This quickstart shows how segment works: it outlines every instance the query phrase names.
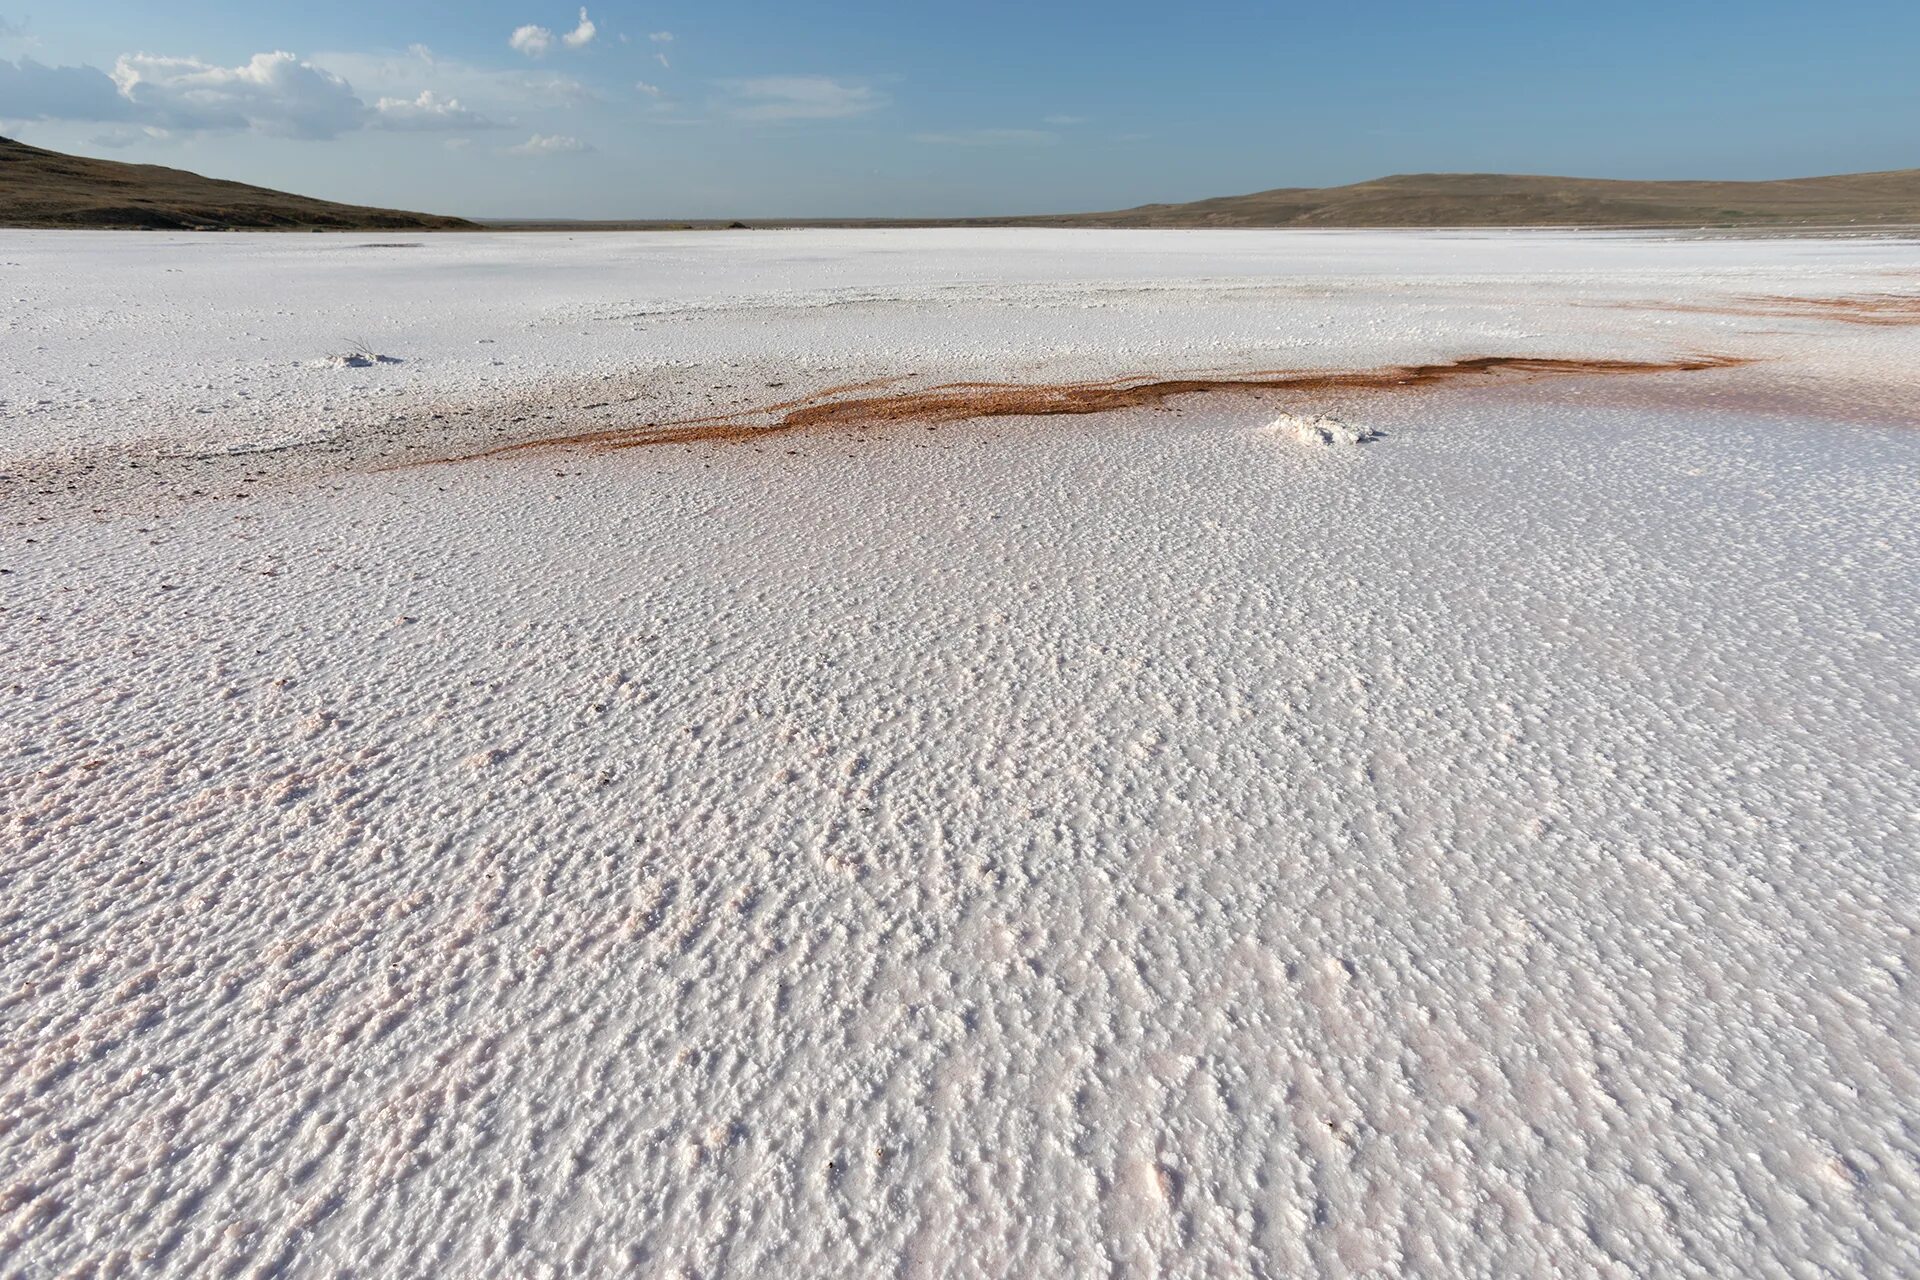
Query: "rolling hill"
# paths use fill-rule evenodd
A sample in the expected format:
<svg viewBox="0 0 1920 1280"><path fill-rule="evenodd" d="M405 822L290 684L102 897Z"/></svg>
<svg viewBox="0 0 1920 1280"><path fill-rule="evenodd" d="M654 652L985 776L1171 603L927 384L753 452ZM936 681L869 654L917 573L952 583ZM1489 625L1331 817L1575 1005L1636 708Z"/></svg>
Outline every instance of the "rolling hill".
<svg viewBox="0 0 1920 1280"><path fill-rule="evenodd" d="M1113 212L1021 220L1035 224L1129 227L1767 226L1920 223L1920 168L1872 173L1766 181L1636 181L1493 174L1405 174L1331 188L1286 188L1177 204L1154 204Z"/></svg>
<svg viewBox="0 0 1920 1280"><path fill-rule="evenodd" d="M1327 188L1286 188L1180 203L1152 204L1111 212L944 219L756 219L757 227L1043 226L1140 228L1373 227L1819 227L1920 225L1920 168L1882 172L1766 181L1641 181L1496 174L1414 174ZM166 168L65 155L0 137L0 226L69 228L359 230L472 230L477 224L457 218L334 203ZM726 220L608 222L536 221L488 223L498 229L684 229L741 226Z"/></svg>
<svg viewBox="0 0 1920 1280"><path fill-rule="evenodd" d="M0 137L0 226L48 228L357 230L471 230L474 224L455 218L335 203L202 176L182 170L66 155Z"/></svg>

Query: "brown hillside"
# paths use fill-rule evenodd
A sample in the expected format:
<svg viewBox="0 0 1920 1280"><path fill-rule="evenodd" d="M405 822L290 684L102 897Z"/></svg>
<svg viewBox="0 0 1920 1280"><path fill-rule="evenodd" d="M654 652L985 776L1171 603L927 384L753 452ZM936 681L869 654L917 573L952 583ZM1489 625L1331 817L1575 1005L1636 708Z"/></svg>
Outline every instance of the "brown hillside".
<svg viewBox="0 0 1920 1280"><path fill-rule="evenodd" d="M1920 223L1920 168L1873 173L1768 181L1634 181L1489 174L1434 174L1400 175L1333 188L1286 188L1179 204L1157 204L1113 212L1032 219L1057 225L1136 227L1316 227L1827 225L1853 223Z"/></svg>
<svg viewBox="0 0 1920 1280"><path fill-rule="evenodd" d="M449 230L473 227L461 219L335 203L202 176L181 170L65 155L0 137L0 226L54 228L207 229Z"/></svg>

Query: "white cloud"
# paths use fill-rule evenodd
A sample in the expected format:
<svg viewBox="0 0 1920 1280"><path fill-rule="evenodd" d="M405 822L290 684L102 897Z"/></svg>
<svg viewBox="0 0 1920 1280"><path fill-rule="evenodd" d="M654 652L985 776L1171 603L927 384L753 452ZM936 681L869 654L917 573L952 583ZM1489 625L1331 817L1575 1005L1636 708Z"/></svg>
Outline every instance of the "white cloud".
<svg viewBox="0 0 1920 1280"><path fill-rule="evenodd" d="M389 129L421 131L436 130L484 129L497 127L491 120L464 106L458 98L442 98L428 88L414 98L381 97L375 105L375 118L381 126Z"/></svg>
<svg viewBox="0 0 1920 1280"><path fill-rule="evenodd" d="M914 135L916 141L929 144L974 147L1005 146L1043 146L1057 144L1060 140L1059 135L1049 131L1025 129L979 129L951 132L921 133Z"/></svg>
<svg viewBox="0 0 1920 1280"><path fill-rule="evenodd" d="M1050 126L1061 127L1070 127L1088 123L1088 117L1073 115L1051 115L1044 118L1042 122Z"/></svg>
<svg viewBox="0 0 1920 1280"><path fill-rule="evenodd" d="M365 128L417 132L492 129L517 112L578 104L595 96L575 78L539 71L493 71L435 57L427 47L415 44L406 55L324 54L309 62L286 52L261 53L237 67L220 67L195 59L136 53L119 57L111 73L89 66L49 67L27 58L0 61L0 118L108 123L127 126L101 135L102 145L122 145L171 133L252 132L300 139L328 139ZM366 85L372 106L354 86Z"/></svg>
<svg viewBox="0 0 1920 1280"><path fill-rule="evenodd" d="M637 92L651 97L658 98L662 96L664 91L661 87L644 81L636 81L634 86Z"/></svg>
<svg viewBox="0 0 1920 1280"><path fill-rule="evenodd" d="M368 111L346 80L283 51L257 54L241 67L218 67L196 59L133 54L118 58L111 78L141 120L170 130L248 130L285 138L326 139L362 127Z"/></svg>
<svg viewBox="0 0 1920 1280"><path fill-rule="evenodd" d="M408 100L429 86L439 97L455 98L477 112L499 116L558 106L572 106L592 99L593 94L581 81L561 73L532 69L493 70L438 56L423 46L414 46L406 56L351 53L317 53L312 61L350 80L362 93Z"/></svg>
<svg viewBox="0 0 1920 1280"><path fill-rule="evenodd" d="M673 42L675 38L673 33L669 31L657 31L650 34L648 38L653 42L658 43L669 43Z"/></svg>
<svg viewBox="0 0 1920 1280"><path fill-rule="evenodd" d="M585 153L593 150L591 146L574 137L562 135L543 135L535 133L527 142L508 148L509 153L530 156Z"/></svg>
<svg viewBox="0 0 1920 1280"><path fill-rule="evenodd" d="M528 23L514 30L508 42L510 48L529 57L541 57L551 51L555 40L554 33L547 28Z"/></svg>
<svg viewBox="0 0 1920 1280"><path fill-rule="evenodd" d="M670 70L672 65L667 55L663 52L656 52L654 56L656 61L664 68Z"/></svg>
<svg viewBox="0 0 1920 1280"><path fill-rule="evenodd" d="M49 66L23 56L17 63L0 58L0 118L35 120L119 121L132 117L132 107L109 76L98 68L85 66Z"/></svg>
<svg viewBox="0 0 1920 1280"><path fill-rule="evenodd" d="M148 126L147 128L118 128L93 137L89 140L93 145L107 149L123 149L140 143L167 138L166 131Z"/></svg>
<svg viewBox="0 0 1920 1280"><path fill-rule="evenodd" d="M579 12L579 24L574 30L563 37L563 42L567 47L575 49L583 48L592 42L597 34L597 27L590 19L586 8L582 7Z"/></svg>
<svg viewBox="0 0 1920 1280"><path fill-rule="evenodd" d="M515 29L510 36L508 42L510 48L530 58L544 57L559 44L574 50L583 49L594 41L598 33L597 25L589 18L587 8L579 9L579 23L572 31L557 36L553 30L537 24L526 24Z"/></svg>
<svg viewBox="0 0 1920 1280"><path fill-rule="evenodd" d="M732 101L726 112L738 120L771 121L806 119L836 119L862 115L886 104L886 95L869 87L845 84L826 76L777 76L721 81Z"/></svg>

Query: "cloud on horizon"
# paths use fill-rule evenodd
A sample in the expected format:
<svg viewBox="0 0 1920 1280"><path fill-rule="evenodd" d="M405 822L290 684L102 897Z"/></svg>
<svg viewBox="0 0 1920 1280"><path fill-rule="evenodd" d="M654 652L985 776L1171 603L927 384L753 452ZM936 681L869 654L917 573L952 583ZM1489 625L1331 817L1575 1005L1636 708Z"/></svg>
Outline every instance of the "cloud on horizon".
<svg viewBox="0 0 1920 1280"><path fill-rule="evenodd" d="M429 89L423 91L414 99L383 97L376 102L374 109L376 118L381 127L398 130L476 130L504 127L465 107L458 98L442 98Z"/></svg>
<svg viewBox="0 0 1920 1280"><path fill-rule="evenodd" d="M154 128L137 128L128 127L113 129L88 139L95 146L113 150L122 149L167 136L165 131Z"/></svg>
<svg viewBox="0 0 1920 1280"><path fill-rule="evenodd" d="M843 83L831 77L815 75L795 75L722 80L718 82L727 97L723 113L741 121L774 121L840 119L863 115L887 105L889 100L886 94L869 87Z"/></svg>
<svg viewBox="0 0 1920 1280"><path fill-rule="evenodd" d="M595 93L574 76L543 69L492 69L436 55L429 47L415 43L404 55L331 52L315 54L312 61L346 79L364 93L384 97L411 98L427 88L443 97L457 98L480 112L505 113L556 107L572 107L595 99Z"/></svg>
<svg viewBox="0 0 1920 1280"><path fill-rule="evenodd" d="M914 135L914 140L925 144L973 147L1046 146L1060 143L1060 134L1043 130L1004 128L920 133Z"/></svg>
<svg viewBox="0 0 1920 1280"><path fill-rule="evenodd" d="M544 135L536 133L525 142L506 149L509 154L529 156L539 156L586 153L595 150L592 146L575 137L564 135Z"/></svg>

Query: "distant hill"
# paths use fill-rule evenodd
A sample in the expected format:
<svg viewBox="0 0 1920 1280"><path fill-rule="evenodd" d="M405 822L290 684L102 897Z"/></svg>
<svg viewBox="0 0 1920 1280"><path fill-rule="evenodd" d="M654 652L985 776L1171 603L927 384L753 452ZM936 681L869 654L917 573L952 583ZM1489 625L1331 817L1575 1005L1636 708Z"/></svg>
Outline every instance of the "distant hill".
<svg viewBox="0 0 1920 1280"><path fill-rule="evenodd" d="M474 225L456 218L340 204L202 176L181 170L64 155L0 137L0 226L50 228L361 230L470 230Z"/></svg>
<svg viewBox="0 0 1920 1280"><path fill-rule="evenodd" d="M914 227L981 226L1162 228L1251 227L1827 227L1853 225L1920 225L1920 168L1872 173L1753 182L1608 180L1497 174L1400 174L1338 188L1294 188L1097 213L949 219L755 219L757 227ZM165 168L64 155L0 137L0 226L183 229L471 230L477 225L463 219L334 203ZM544 230L739 228L738 222L645 220L612 222L498 221L487 224L497 229Z"/></svg>
<svg viewBox="0 0 1920 1280"><path fill-rule="evenodd" d="M1341 187L1280 189L1173 204L1153 204L1112 212L940 219L754 219L754 227L954 227L1274 228L1511 227L1836 228L1849 226L1920 227L1920 168L1876 173L1765 181L1640 181L1487 174L1398 175ZM554 221L495 221L487 225L512 230L720 229L725 221Z"/></svg>
<svg viewBox="0 0 1920 1280"><path fill-rule="evenodd" d="M1331 188L1286 188L1177 204L1154 204L1115 212L1018 219L1023 224L1122 227L1323 227L1716 226L1874 224L1920 224L1920 168L1872 173L1769 181L1633 181L1494 174L1432 174L1400 175Z"/></svg>

